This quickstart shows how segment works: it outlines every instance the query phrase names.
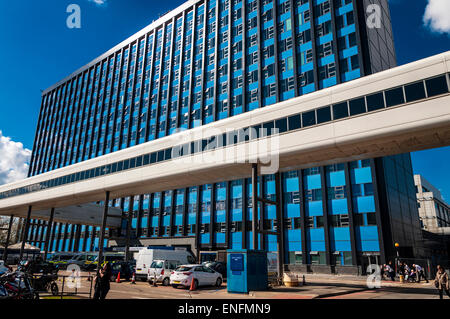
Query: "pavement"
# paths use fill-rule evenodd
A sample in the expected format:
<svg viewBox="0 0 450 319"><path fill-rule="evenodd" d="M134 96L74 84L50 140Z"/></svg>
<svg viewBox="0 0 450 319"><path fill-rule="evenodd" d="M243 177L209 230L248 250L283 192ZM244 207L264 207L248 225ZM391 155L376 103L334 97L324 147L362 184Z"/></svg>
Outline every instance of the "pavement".
<svg viewBox="0 0 450 319"><path fill-rule="evenodd" d="M371 289L367 286L365 277L350 276L305 274L305 285L302 284L302 278L300 278L300 287L289 287L281 286L272 288L267 291L258 291L242 294L228 293L225 282L222 287L204 287L192 292L185 288L174 288L170 286L166 287L159 284L155 288L147 282L137 281L135 285L125 281L120 283L112 282L106 299L438 299L439 297L432 280L428 283L402 283L382 280L379 288ZM85 278L81 278L81 286L77 290L77 295L81 298L88 298L91 283ZM65 287L65 292L74 293L75 289ZM60 287L63 282L59 281Z"/></svg>

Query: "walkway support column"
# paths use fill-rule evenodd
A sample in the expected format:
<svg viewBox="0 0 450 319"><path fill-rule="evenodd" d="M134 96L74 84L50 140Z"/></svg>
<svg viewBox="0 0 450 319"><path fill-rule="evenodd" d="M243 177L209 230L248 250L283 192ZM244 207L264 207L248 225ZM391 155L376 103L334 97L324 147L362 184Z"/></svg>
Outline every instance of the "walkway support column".
<svg viewBox="0 0 450 319"><path fill-rule="evenodd" d="M22 234L22 241L21 245L19 261L21 261L23 257L24 247L25 249L25 243L28 237L28 234L30 223L32 208L31 204L28 208L28 211L26 220L24 230Z"/></svg>
<svg viewBox="0 0 450 319"><path fill-rule="evenodd" d="M10 236L13 223L14 219L14 217L15 216L11 215L7 233L6 241L5 243L3 255L2 259L3 259L6 264L7 262L7 257L8 253L7 252L10 239Z"/></svg>
<svg viewBox="0 0 450 319"><path fill-rule="evenodd" d="M97 276L99 275L99 271L100 271L103 258L103 245L104 241L106 224L108 215L109 206L109 202L110 192L106 191L105 201L101 229L100 228L99 248L98 256L97 271Z"/></svg>
<svg viewBox="0 0 450 319"><path fill-rule="evenodd" d="M55 210L55 208L52 208L50 214L49 222L48 223L45 241L44 250L44 256L43 258L44 262L46 261L49 247L49 243L52 231L53 226L53 222Z"/></svg>
<svg viewBox="0 0 450 319"><path fill-rule="evenodd" d="M282 197L283 192L282 189L282 183L281 172L276 172L275 175L275 181L276 203L277 201L276 211L277 227L276 232L278 233L277 238L277 245L278 267L278 279L280 283L282 283L285 258L284 256L285 254L284 231L284 220L283 209L282 202L283 204Z"/></svg>
<svg viewBox="0 0 450 319"><path fill-rule="evenodd" d="M130 250L129 252L130 245L131 227L134 209L134 195L130 197L129 204L127 220L126 236L125 255L125 260L128 261L130 260Z"/></svg>
<svg viewBox="0 0 450 319"><path fill-rule="evenodd" d="M258 245L258 231L257 229L258 213L257 188L257 184L258 166L257 164L252 164L252 229L253 245L253 249L256 250L259 248Z"/></svg>

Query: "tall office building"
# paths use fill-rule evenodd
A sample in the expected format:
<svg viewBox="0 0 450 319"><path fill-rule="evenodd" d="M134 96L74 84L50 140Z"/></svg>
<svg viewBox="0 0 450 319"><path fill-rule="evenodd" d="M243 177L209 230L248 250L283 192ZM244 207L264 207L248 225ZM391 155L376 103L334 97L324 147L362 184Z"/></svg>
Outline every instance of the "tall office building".
<svg viewBox="0 0 450 319"><path fill-rule="evenodd" d="M33 176L173 134L182 129L189 129L264 107L393 67L396 63L388 4L386 0L193 0L185 3L44 92L29 174ZM370 262L382 262L394 255L393 243L399 241L406 255L419 255L420 228L417 210L410 156L405 155L343 163L282 173L283 220L276 226L275 207L266 204L264 223L267 229L280 228L283 232L284 263L293 268L309 264L314 269L355 269ZM122 229L109 232L110 243L120 243L126 229L129 213L135 242L144 245L186 245L198 252L223 250L229 248L252 248L251 225L251 182L244 179L190 187L114 200L109 204L123 209ZM53 230L50 251L86 251L98 249L98 229L90 226L57 224ZM29 233L29 242L41 245L47 223L34 221ZM268 175L263 180L265 196L274 197L274 176ZM265 235L260 246L269 251L276 251L276 236ZM378 29L376 23L376 17L381 18Z"/></svg>

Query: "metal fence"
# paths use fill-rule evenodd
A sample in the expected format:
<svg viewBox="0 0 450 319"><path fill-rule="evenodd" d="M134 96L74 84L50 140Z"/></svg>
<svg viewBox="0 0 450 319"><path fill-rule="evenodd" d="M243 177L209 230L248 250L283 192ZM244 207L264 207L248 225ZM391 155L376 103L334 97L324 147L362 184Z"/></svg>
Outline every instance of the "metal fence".
<svg viewBox="0 0 450 319"><path fill-rule="evenodd" d="M39 291L40 297L44 299L56 297L60 299L64 299L64 297L82 298L91 299L93 292L93 284L94 284L92 275L75 276L71 275L58 275L58 276L55 282L58 286L57 293L52 289L48 289Z"/></svg>

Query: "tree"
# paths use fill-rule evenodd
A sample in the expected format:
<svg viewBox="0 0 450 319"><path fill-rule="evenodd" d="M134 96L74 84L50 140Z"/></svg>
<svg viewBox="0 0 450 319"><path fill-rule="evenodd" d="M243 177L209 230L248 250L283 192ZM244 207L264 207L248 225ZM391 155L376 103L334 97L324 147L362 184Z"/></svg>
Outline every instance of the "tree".
<svg viewBox="0 0 450 319"><path fill-rule="evenodd" d="M10 221L10 217L0 217L0 245L4 246L6 243L7 234ZM15 244L18 240L18 236L20 220L19 218L14 218L9 240L9 245Z"/></svg>

